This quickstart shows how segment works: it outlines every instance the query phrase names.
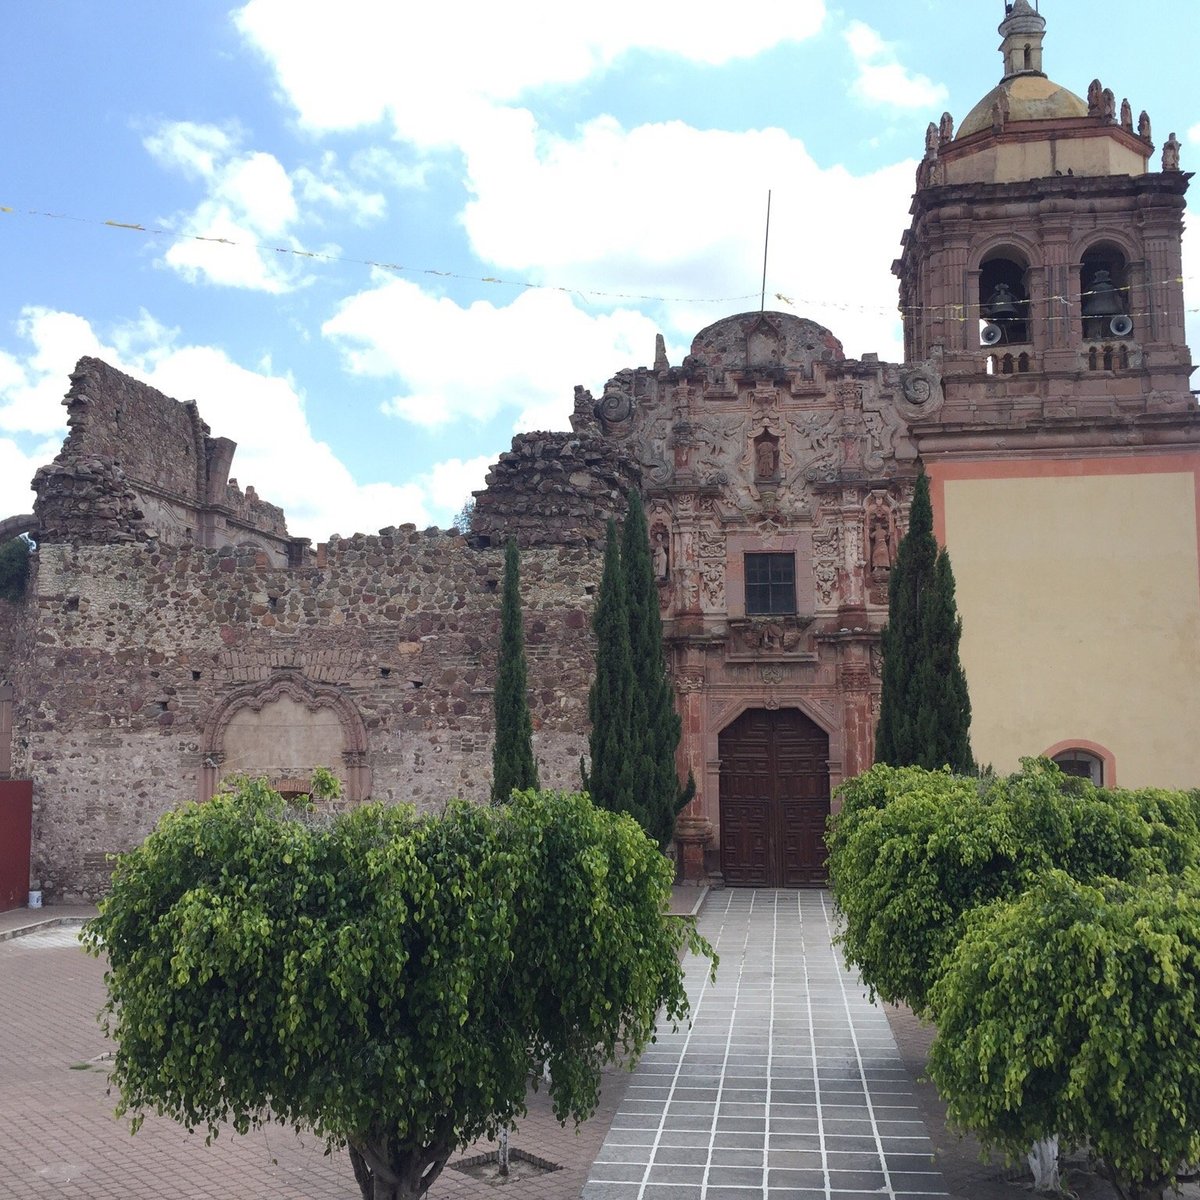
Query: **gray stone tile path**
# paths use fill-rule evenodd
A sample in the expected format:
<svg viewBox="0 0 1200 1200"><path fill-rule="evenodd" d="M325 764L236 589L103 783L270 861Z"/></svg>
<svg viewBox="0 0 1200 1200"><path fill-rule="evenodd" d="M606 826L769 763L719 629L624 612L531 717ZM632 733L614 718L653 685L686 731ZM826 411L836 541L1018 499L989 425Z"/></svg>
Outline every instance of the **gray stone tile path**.
<svg viewBox="0 0 1200 1200"><path fill-rule="evenodd" d="M728 890L709 895L698 926L722 957L716 984L710 983L702 961L691 959L686 966L694 1019L690 1028L663 1031L639 1064L582 1192L583 1200L854 1200L883 1197L904 1200L950 1194L932 1162L933 1149L915 1100L913 1087L883 1010L870 1003L858 979L846 971L831 942L835 924L831 898L823 891Z"/></svg>

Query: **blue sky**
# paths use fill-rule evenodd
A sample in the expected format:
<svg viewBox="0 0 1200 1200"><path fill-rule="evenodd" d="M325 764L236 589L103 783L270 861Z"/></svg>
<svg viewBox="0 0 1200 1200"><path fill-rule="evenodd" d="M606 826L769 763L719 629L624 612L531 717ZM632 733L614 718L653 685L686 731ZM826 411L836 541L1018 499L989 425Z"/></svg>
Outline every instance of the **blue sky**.
<svg viewBox="0 0 1200 1200"><path fill-rule="evenodd" d="M32 471L58 451L68 370L81 354L97 354L181 399L195 399L214 433L239 441L233 474L287 510L292 532L318 539L405 522L447 525L517 429L566 427L575 383L598 391L617 369L651 363L657 331L677 363L704 324L758 304L766 191L773 191L769 305L819 320L841 337L851 355L901 356L892 276L926 124L948 109L958 121L999 78L1002 0L763 0L742 9L706 0L613 0L599 7L538 0L421 5L395 0L253 0L246 3L49 0L8 8L2 64L11 102L1 135L0 256L0 516L29 510ZM1186 170L1200 165L1200 25L1193 0L1130 4L1045 0L1047 73L1080 95L1094 76L1151 116L1156 143L1177 131ZM1200 308L1199 257L1186 248L1188 308ZM1200 347L1200 321L1190 313L1191 344Z"/></svg>

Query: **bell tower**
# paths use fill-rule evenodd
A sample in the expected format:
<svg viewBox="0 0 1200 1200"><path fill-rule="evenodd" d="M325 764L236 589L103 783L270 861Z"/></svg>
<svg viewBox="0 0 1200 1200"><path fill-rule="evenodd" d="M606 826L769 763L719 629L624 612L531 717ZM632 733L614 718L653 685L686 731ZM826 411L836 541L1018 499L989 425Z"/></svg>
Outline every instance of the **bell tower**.
<svg viewBox="0 0 1200 1200"><path fill-rule="evenodd" d="M1101 417L1114 408L1146 412L1190 406L1191 357L1185 341L1181 256L1184 198L1190 176L1179 171L1179 144L1171 134L1156 169L1149 116L1143 112L1135 123L1131 106L1094 80L1085 100L1053 81L1042 71L1046 20L1027 0L1012 0L999 27L1004 76L970 111L956 131L949 113L928 130L907 232L894 271L899 276L907 359L939 361L947 395L942 420L967 419L997 405L1032 422L1056 416Z"/></svg>
<svg viewBox="0 0 1200 1200"><path fill-rule="evenodd" d="M1003 74L956 128L949 114L929 126L908 227L897 263L907 362L940 383L937 406L921 405L907 425L930 484L936 534L952 558L963 630L960 651L971 694L974 758L1008 771L1025 755L1044 755L1102 785L1190 784L1200 770L1194 731L1200 719L1200 407L1191 389L1192 360L1185 338L1181 243L1188 176L1179 169L1179 144L1173 134L1156 150L1149 120L1095 79L1079 96L1046 75L1047 21L1028 0L1010 0L999 28Z"/></svg>

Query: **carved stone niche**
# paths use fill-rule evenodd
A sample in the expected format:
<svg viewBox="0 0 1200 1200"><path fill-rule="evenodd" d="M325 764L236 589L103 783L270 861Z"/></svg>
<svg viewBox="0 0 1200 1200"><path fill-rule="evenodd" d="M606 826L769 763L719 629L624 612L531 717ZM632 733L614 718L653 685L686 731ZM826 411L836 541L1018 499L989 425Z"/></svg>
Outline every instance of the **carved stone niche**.
<svg viewBox="0 0 1200 1200"><path fill-rule="evenodd" d="M889 493L876 491L868 495L864 512L864 529L866 536L866 571L868 584L886 586L895 560L899 537L897 514L898 503Z"/></svg>
<svg viewBox="0 0 1200 1200"><path fill-rule="evenodd" d="M765 431L754 439L753 447L755 479L760 482L768 482L777 480L780 473L780 444L778 438Z"/></svg>
<svg viewBox="0 0 1200 1200"><path fill-rule="evenodd" d="M806 631L815 618L810 615L774 615L776 616L736 618L728 621L728 639L726 645L726 660L732 662L787 658L801 658L809 656L811 652Z"/></svg>

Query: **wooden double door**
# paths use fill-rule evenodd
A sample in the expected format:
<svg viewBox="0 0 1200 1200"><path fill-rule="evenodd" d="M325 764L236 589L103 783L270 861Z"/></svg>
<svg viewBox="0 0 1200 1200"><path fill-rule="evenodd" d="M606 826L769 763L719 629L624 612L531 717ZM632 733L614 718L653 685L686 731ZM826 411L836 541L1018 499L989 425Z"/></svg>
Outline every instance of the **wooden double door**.
<svg viewBox="0 0 1200 1200"><path fill-rule="evenodd" d="M726 884L733 886L788 887L820 886L826 882L826 825L830 807L828 735L798 709L747 710L719 735L721 865Z"/></svg>

